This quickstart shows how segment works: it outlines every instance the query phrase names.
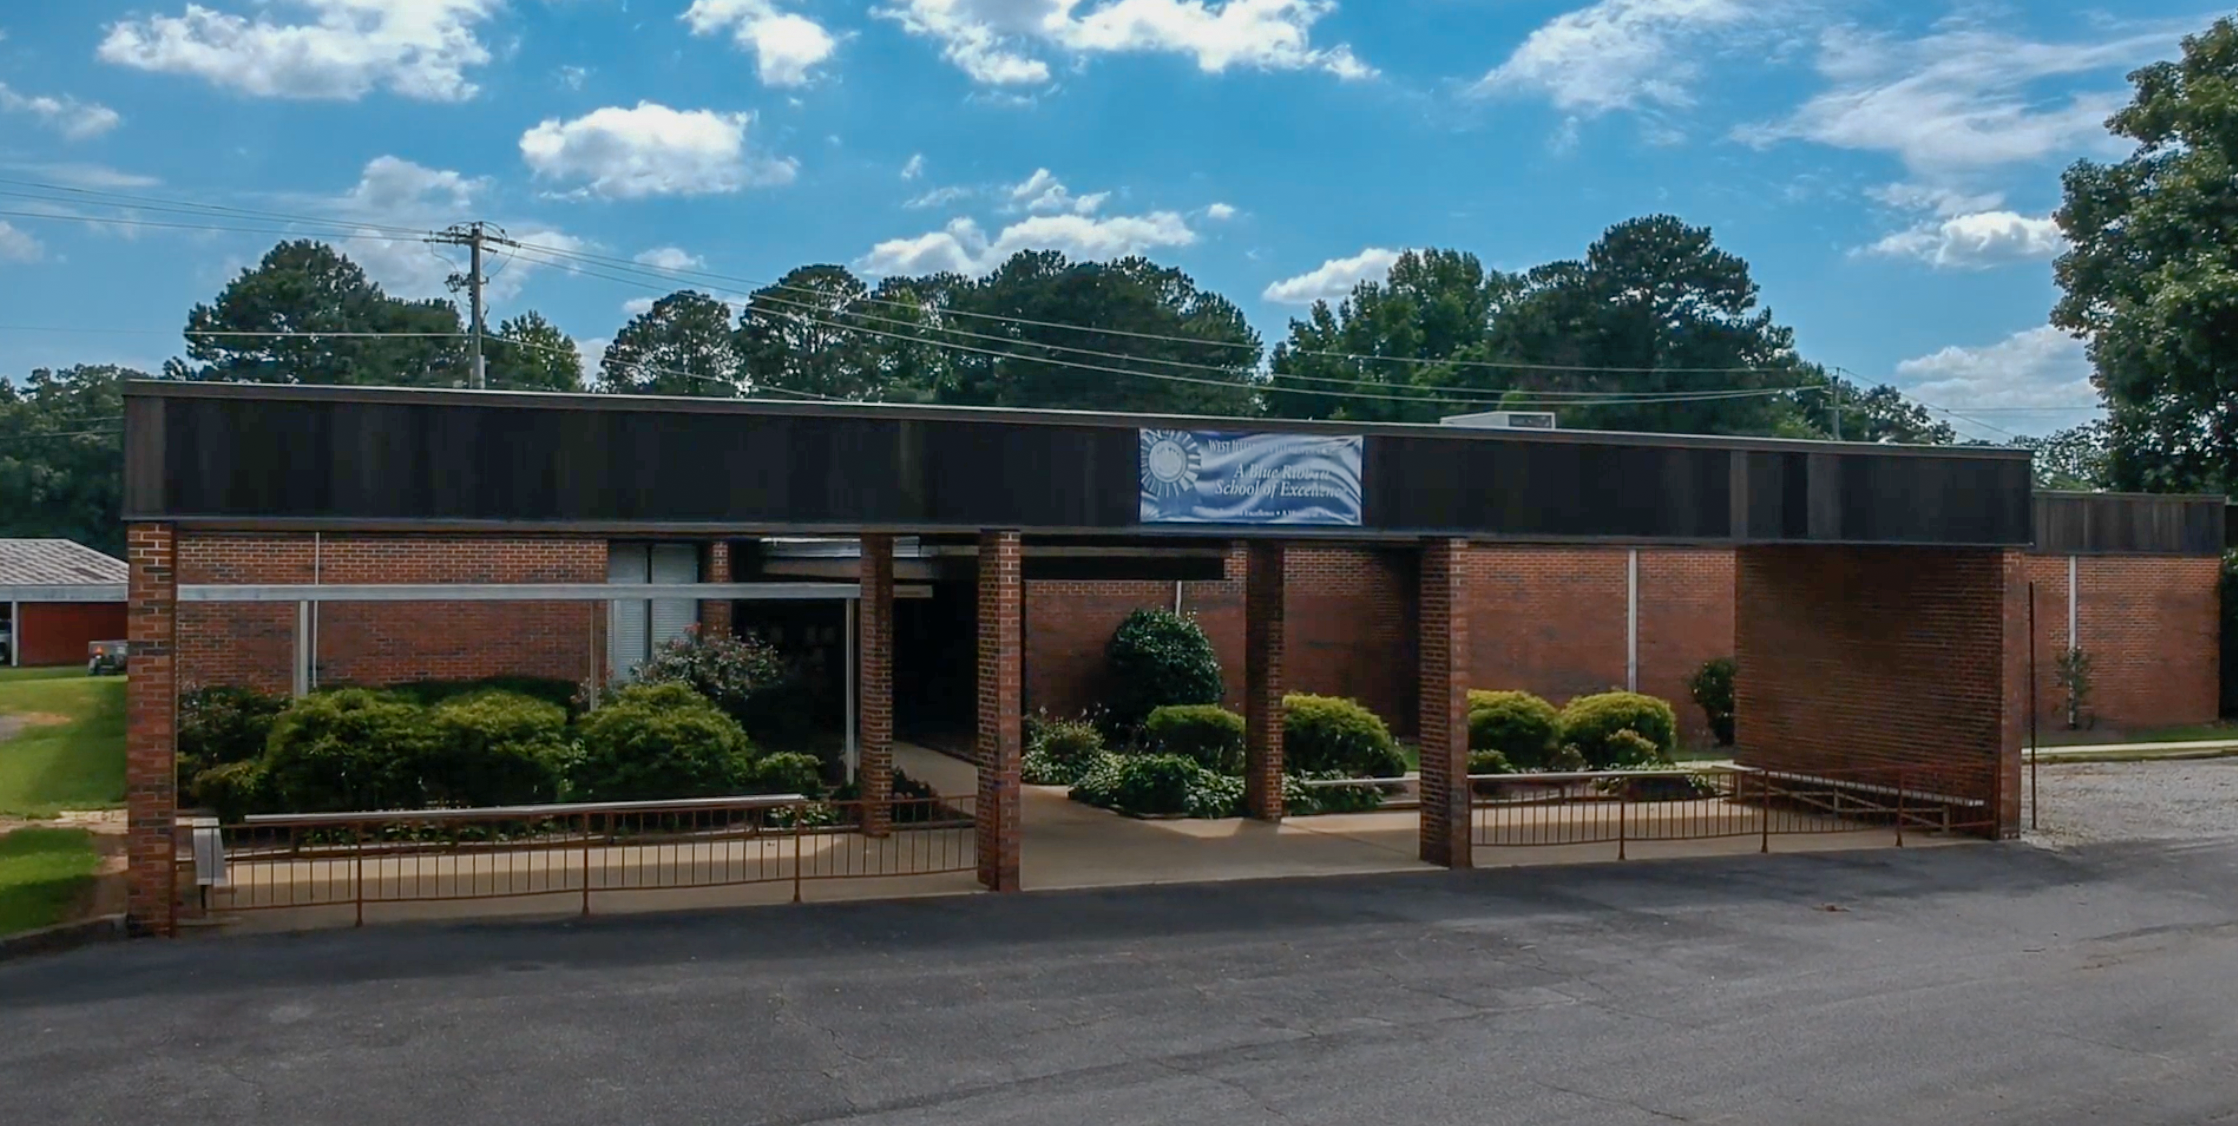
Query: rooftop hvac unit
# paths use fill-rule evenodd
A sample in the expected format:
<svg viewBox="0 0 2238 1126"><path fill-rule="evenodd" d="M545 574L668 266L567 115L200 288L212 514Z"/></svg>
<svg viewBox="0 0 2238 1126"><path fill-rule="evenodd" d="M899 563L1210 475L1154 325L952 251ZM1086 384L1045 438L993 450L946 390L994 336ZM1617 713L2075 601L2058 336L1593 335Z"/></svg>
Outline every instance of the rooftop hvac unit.
<svg viewBox="0 0 2238 1126"><path fill-rule="evenodd" d="M1552 412L1530 411L1493 411L1445 417L1442 421L1445 425L1476 428L1546 430L1556 429L1556 415Z"/></svg>

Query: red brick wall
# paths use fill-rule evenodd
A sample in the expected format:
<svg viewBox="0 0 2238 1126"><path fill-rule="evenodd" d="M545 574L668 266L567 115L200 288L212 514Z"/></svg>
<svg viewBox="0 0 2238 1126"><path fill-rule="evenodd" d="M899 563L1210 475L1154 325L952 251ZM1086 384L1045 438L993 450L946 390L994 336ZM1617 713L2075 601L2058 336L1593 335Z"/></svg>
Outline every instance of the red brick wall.
<svg viewBox="0 0 2238 1126"><path fill-rule="evenodd" d="M2087 556L2078 558L2079 642L2092 659L2090 705L2101 725L2122 728L2210 722L2219 712L2219 561L2212 558L2170 558ZM2065 701L2063 693L2044 696L2055 713ZM2064 630L2064 605L2057 610ZM2045 611L2038 607L2039 629Z"/></svg>
<svg viewBox="0 0 2238 1126"><path fill-rule="evenodd" d="M495 675L527 675L581 680L604 663L604 606L585 602L505 603L326 603L317 612L319 682L385 684L418 679L466 679ZM465 582L604 582L606 545L600 540L421 536L329 535L315 545L311 535L181 534L178 545L178 580L185 583L310 583L356 583ZM247 685L282 692L291 685L296 607L292 604L187 603L178 608L179 672L183 685Z"/></svg>
<svg viewBox="0 0 2238 1126"><path fill-rule="evenodd" d="M2024 624L2009 621L2026 603L2008 596L2008 569L2015 587L2024 582L2020 555L1990 550L1779 546L1742 548L1736 555L1737 758L1745 764L1779 769L1826 771L1911 767L1941 772L1932 785L1987 797L2018 759L2019 727L2008 713L2017 702L2022 673L2010 667L2025 658Z"/></svg>
<svg viewBox="0 0 2238 1126"><path fill-rule="evenodd" d="M1420 550L1292 545L1286 553L1286 647L1284 673L1286 691L1354 698L1386 721L1395 734L1413 736L1417 719L1416 633Z"/></svg>
<svg viewBox="0 0 2238 1126"><path fill-rule="evenodd" d="M1175 602L1175 583L1151 581L1043 581L1025 582L1025 708L1065 716L1077 714L1109 697L1106 645L1127 615L1140 608L1173 609ZM1224 580L1182 583L1181 611L1195 617L1213 642L1222 666L1225 707L1241 711L1244 691L1244 556L1239 546L1224 563Z"/></svg>
<svg viewBox="0 0 2238 1126"><path fill-rule="evenodd" d="M127 527L129 674L126 687L127 924L134 933L172 934L175 930L177 899L175 755L176 699L175 617L176 549L173 526L165 524L137 524Z"/></svg>
<svg viewBox="0 0 2238 1126"><path fill-rule="evenodd" d="M1626 551L1619 549L1479 546L1470 551L1468 585L1472 622L1470 683L1476 688L1531 691L1559 704L1571 697L1624 687L1626 675Z"/></svg>
<svg viewBox="0 0 2238 1126"><path fill-rule="evenodd" d="M126 640L127 622L126 603L22 603L17 607L22 619L13 625L11 643L22 647L18 663L29 666L84 664L89 658L89 642Z"/></svg>
<svg viewBox="0 0 2238 1126"><path fill-rule="evenodd" d="M1643 550L1639 552L1638 690L1671 701L1688 742L1706 744L1713 740L1703 711L1692 702L1688 681L1705 661L1734 655L1734 553L1730 550Z"/></svg>

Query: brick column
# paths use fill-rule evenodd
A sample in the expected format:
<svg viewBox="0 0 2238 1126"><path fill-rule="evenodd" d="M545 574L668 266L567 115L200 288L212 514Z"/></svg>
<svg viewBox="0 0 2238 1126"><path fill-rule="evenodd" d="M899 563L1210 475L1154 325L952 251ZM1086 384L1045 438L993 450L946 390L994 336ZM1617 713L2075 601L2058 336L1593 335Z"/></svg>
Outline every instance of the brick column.
<svg viewBox="0 0 2238 1126"><path fill-rule="evenodd" d="M1284 816L1282 721L1286 546L1279 541L1254 540L1248 543L1245 580L1245 628L1246 814L1254 818L1276 822Z"/></svg>
<svg viewBox="0 0 2238 1126"><path fill-rule="evenodd" d="M1423 543L1418 614L1419 641L1420 857L1425 862L1452 868L1472 867L1471 789L1467 780L1468 736L1466 699L1469 664L1466 579L1467 541L1440 539Z"/></svg>
<svg viewBox="0 0 2238 1126"><path fill-rule="evenodd" d="M176 593L174 529L169 524L136 524L128 527L128 666L126 764L128 926L134 934L175 934L178 902L177 885L175 747L177 694L175 661Z"/></svg>
<svg viewBox="0 0 2238 1126"><path fill-rule="evenodd" d="M707 636L728 636L732 631L732 603L728 599L700 601L698 610L701 632ZM719 584L732 582L729 546L728 541L716 541L707 545L702 574L702 582Z"/></svg>
<svg viewBox="0 0 2238 1126"><path fill-rule="evenodd" d="M978 700L976 850L980 881L992 891L1018 891L1020 875L1022 712L1022 607L1021 550L1019 533L1012 531L982 532L978 549Z"/></svg>
<svg viewBox="0 0 2238 1126"><path fill-rule="evenodd" d="M859 583L857 720L860 792L865 803L864 832L871 836L885 836L891 827L891 808L886 803L891 796L893 763L892 660L893 632L893 540L890 535L864 534L861 538Z"/></svg>
<svg viewBox="0 0 2238 1126"><path fill-rule="evenodd" d="M2023 752L2027 740L2029 648L2028 619L2028 562L2025 552L2009 549L2001 557L2003 642L2002 653L2002 717L1998 735L1996 781L1999 838L2018 838L2023 825Z"/></svg>

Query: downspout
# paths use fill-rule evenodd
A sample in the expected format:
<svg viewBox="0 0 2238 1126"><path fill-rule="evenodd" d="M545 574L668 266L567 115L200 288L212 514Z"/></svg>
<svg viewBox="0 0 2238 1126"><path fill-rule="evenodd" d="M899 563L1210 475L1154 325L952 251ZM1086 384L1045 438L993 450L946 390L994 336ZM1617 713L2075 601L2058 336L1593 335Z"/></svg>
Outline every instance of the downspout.
<svg viewBox="0 0 2238 1126"><path fill-rule="evenodd" d="M1638 663L1639 553L1637 549L1628 549L1627 563L1626 660L1626 691L1638 692Z"/></svg>
<svg viewBox="0 0 2238 1126"><path fill-rule="evenodd" d="M318 680L319 624L321 604L315 600L311 604L309 634L310 654L307 660L309 686L315 690ZM314 587L322 584L323 544L323 533L314 531Z"/></svg>

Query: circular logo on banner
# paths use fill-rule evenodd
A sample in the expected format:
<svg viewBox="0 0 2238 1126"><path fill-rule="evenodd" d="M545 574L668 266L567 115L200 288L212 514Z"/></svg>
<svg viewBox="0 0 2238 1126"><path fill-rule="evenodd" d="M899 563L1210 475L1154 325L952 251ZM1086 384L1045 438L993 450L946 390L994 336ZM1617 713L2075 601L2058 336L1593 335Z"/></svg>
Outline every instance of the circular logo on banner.
<svg viewBox="0 0 2238 1126"><path fill-rule="evenodd" d="M1185 432L1169 431L1153 431L1145 433L1142 453L1141 486L1146 493L1159 498L1168 498L1195 490L1200 464L1200 454L1193 436Z"/></svg>

